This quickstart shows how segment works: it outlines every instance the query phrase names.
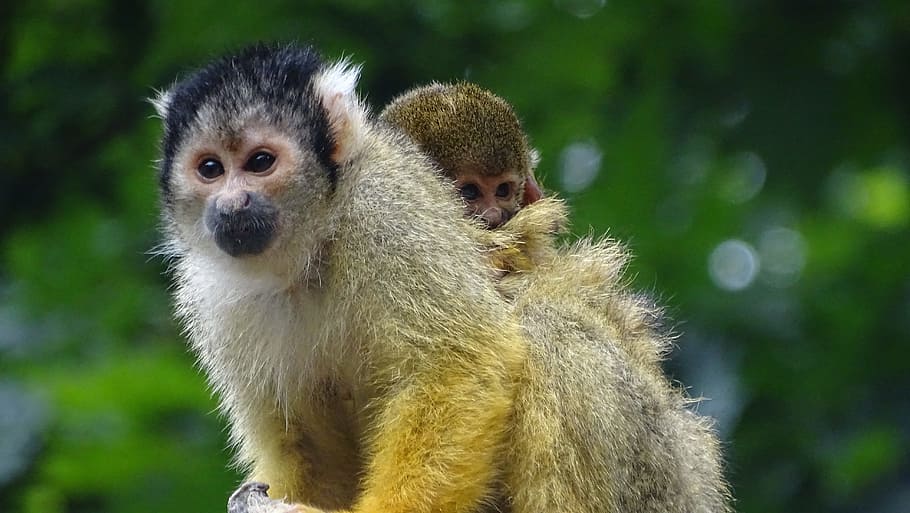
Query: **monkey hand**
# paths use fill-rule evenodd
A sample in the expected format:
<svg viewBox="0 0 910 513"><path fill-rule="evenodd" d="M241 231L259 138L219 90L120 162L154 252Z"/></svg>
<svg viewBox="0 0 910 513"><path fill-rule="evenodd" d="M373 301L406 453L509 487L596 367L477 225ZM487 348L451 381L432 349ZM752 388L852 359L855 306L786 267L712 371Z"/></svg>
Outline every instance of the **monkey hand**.
<svg viewBox="0 0 910 513"><path fill-rule="evenodd" d="M267 492L269 485L257 482L249 482L240 486L229 498L227 507L228 513L325 513L318 509L299 504L289 504L279 500L269 499Z"/></svg>
<svg viewBox="0 0 910 513"><path fill-rule="evenodd" d="M564 201L550 196L524 208L505 224L494 230L489 230L476 236L489 253L493 267L500 270L505 274L531 271L554 257L555 237L566 230L568 215Z"/></svg>
<svg viewBox="0 0 910 513"><path fill-rule="evenodd" d="M550 196L525 207L500 228L517 236L527 239L539 240L541 244L552 244L552 239L557 235L566 231L568 226L568 210L563 200L554 196Z"/></svg>

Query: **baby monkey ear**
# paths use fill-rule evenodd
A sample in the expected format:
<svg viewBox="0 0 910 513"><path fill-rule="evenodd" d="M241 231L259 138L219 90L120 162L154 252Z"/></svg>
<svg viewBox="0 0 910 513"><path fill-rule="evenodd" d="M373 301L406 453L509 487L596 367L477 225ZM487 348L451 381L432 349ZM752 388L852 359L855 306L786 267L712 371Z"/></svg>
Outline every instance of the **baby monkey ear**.
<svg viewBox="0 0 910 513"><path fill-rule="evenodd" d="M331 157L336 164L343 165L349 162L362 148L365 140L366 122L368 117L366 107L357 95L355 90L361 69L360 65L352 65L348 59L342 60L324 67L314 79L314 90L317 100L321 102L327 115L329 130L334 142L334 147Z"/></svg>
<svg viewBox="0 0 910 513"><path fill-rule="evenodd" d="M529 160L530 170L533 172L537 167L541 159L539 151L535 148L529 146Z"/></svg>

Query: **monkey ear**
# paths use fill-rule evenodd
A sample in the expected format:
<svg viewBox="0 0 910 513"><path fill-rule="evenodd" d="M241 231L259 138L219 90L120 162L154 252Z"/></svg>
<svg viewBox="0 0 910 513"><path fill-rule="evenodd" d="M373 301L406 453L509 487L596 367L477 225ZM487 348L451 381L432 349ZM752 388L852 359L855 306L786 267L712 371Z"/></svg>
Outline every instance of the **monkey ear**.
<svg viewBox="0 0 910 513"><path fill-rule="evenodd" d="M153 106L157 114L157 116L163 120L166 118L172 98L172 94L170 90L165 90L161 91L157 91L156 97L148 99Z"/></svg>
<svg viewBox="0 0 910 513"><path fill-rule="evenodd" d="M540 154L538 150L530 146L529 150L530 170L534 171L538 165L540 161Z"/></svg>
<svg viewBox="0 0 910 513"><path fill-rule="evenodd" d="M322 104L327 114L330 134L335 143L332 159L339 165L347 163L363 146L367 115L366 108L357 95L355 90L361 69L360 65L353 65L347 58L324 67L315 78L314 83L315 95Z"/></svg>

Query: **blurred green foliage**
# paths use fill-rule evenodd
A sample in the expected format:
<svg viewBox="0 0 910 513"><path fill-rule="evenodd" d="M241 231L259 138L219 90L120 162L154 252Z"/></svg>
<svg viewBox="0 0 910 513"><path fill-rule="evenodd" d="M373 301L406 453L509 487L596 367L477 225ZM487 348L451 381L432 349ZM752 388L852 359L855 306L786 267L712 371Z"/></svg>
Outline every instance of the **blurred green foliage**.
<svg viewBox="0 0 910 513"><path fill-rule="evenodd" d="M539 172L545 185L571 201L576 233L608 234L627 241L637 257L630 270L636 285L662 298L684 334L666 368L696 395L712 398L697 407L718 419L739 511L910 512L910 236L910 4L905 1L677 1L579 0L479 2L260 2L243 6L212 1L13 0L0 5L0 340L0 511L43 512L223 511L226 497L241 477L226 468L230 457L215 406L170 316L163 263L146 255L157 239L155 159L159 127L144 99L208 58L256 40L313 41L330 57L348 56L365 63L361 90L376 108L412 84L468 78L513 101L543 159Z"/></svg>

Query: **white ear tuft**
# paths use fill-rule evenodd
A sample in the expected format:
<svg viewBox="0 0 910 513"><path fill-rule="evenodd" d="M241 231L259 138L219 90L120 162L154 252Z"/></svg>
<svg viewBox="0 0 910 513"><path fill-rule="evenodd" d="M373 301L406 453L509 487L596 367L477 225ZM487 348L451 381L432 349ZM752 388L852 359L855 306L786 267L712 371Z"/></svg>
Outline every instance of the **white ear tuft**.
<svg viewBox="0 0 910 513"><path fill-rule="evenodd" d="M322 68L314 80L314 90L317 97L322 103L327 113L330 131L336 144L332 157L335 162L340 165L348 162L363 145L367 116L366 108L357 95L355 90L361 69L360 65L354 65L346 58Z"/></svg>
<svg viewBox="0 0 910 513"><path fill-rule="evenodd" d="M150 98L149 101L153 106L157 114L157 116L163 120L166 119L172 98L171 90L164 90L162 91L156 91L156 95L154 98Z"/></svg>
<svg viewBox="0 0 910 513"><path fill-rule="evenodd" d="M531 171L536 169L541 159L539 151L535 148L531 147L530 146L529 151L530 167Z"/></svg>

